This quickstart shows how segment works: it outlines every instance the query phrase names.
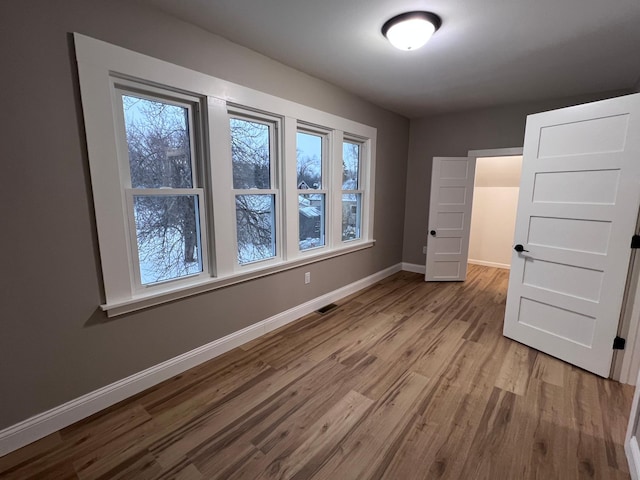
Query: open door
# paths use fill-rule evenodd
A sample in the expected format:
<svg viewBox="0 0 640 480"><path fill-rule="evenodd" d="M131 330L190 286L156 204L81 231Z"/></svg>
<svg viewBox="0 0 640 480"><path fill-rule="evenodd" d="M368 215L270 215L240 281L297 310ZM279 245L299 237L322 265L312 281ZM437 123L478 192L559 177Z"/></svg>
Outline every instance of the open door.
<svg viewBox="0 0 640 480"><path fill-rule="evenodd" d="M433 157L429 217L429 234L427 244L426 268L425 281L463 281L466 277L469 239L475 170L475 157Z"/></svg>
<svg viewBox="0 0 640 480"><path fill-rule="evenodd" d="M529 116L526 127L523 167L515 234L504 326L504 335L539 350L604 377L609 375L630 258L630 242L635 229L640 201L640 94L636 94Z"/></svg>

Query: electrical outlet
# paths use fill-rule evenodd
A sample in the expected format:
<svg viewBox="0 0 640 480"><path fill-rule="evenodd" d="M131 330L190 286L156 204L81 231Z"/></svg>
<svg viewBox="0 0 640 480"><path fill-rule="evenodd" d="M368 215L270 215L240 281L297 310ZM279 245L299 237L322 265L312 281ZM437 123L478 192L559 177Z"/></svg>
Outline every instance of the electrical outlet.
<svg viewBox="0 0 640 480"><path fill-rule="evenodd" d="M304 281L305 279L305 284L309 284L311 281L311 277L310 272L306 272L305 274Z"/></svg>
<svg viewBox="0 0 640 480"><path fill-rule="evenodd" d="M423 246L423 254L426 254L427 252L427 246Z"/></svg>

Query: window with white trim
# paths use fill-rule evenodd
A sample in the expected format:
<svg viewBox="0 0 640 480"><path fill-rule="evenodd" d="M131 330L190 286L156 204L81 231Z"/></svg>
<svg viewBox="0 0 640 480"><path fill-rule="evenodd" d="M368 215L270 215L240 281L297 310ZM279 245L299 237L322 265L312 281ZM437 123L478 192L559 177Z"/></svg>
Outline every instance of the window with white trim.
<svg viewBox="0 0 640 480"><path fill-rule="evenodd" d="M362 143L354 140L343 140L342 157L342 213L341 234L342 242L356 240L361 238L362 216L362 200L364 192L360 178L361 167L360 167L363 147Z"/></svg>
<svg viewBox="0 0 640 480"><path fill-rule="evenodd" d="M202 150L200 146L201 126L199 120L199 98L117 79L114 83L117 140L119 145L123 191L126 197L132 274L136 290L155 284L190 277L208 276L206 257L206 225L203 204L204 190L201 184Z"/></svg>
<svg viewBox="0 0 640 480"><path fill-rule="evenodd" d="M319 130L312 130L308 129L298 129L296 137L296 164L299 213L298 221L299 245L300 252L326 246L327 216L327 208L328 182L326 154L327 150L327 133Z"/></svg>
<svg viewBox="0 0 640 480"><path fill-rule="evenodd" d="M278 223L280 216L280 202L278 168L277 142L278 120L264 116L259 117L231 111L229 119L231 146L231 158L233 174L233 188L236 222L236 241L238 264L243 265L279 257L280 246Z"/></svg>
<svg viewBox="0 0 640 480"><path fill-rule="evenodd" d="M373 246L373 213L376 129L371 127L80 35L74 34L106 301L102 308L111 316L118 315Z"/></svg>

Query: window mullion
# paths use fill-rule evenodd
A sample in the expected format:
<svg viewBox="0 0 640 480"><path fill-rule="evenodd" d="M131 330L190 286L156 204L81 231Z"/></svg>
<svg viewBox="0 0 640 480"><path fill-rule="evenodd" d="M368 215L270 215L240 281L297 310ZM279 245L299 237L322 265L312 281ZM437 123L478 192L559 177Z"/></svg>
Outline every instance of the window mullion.
<svg viewBox="0 0 640 480"><path fill-rule="evenodd" d="M334 130L332 136L332 153L331 157L332 165L331 184L332 188L330 201L332 214L330 218L331 224L331 247L334 248L341 245L342 240L341 236L342 228L342 186L343 166L342 155L343 141L344 137L343 132L339 130Z"/></svg>
<svg viewBox="0 0 640 480"><path fill-rule="evenodd" d="M284 220L284 236L285 260L292 260L300 256L299 247L299 221L297 179L297 119L289 117L285 117L283 123L283 157L284 179L284 195L283 200L284 210L283 214Z"/></svg>
<svg viewBox="0 0 640 480"><path fill-rule="evenodd" d="M229 158L231 150L231 142L227 106L225 100L209 97L208 104L210 151L210 159L211 165L209 177L212 187L212 199L215 212L213 216L213 230L215 246L215 257L211 263L215 266L215 276L222 277L233 273L234 269L236 253L235 246L235 230L235 205L233 196L228 193L233 181L232 168Z"/></svg>
<svg viewBox="0 0 640 480"><path fill-rule="evenodd" d="M242 195L279 195L279 189L232 189L233 196Z"/></svg>
<svg viewBox="0 0 640 480"><path fill-rule="evenodd" d="M205 189L201 188L128 188L124 190L129 191L134 195L144 195L163 196L186 195L203 195Z"/></svg>
<svg viewBox="0 0 640 480"><path fill-rule="evenodd" d="M363 190L362 199L361 238L365 240L371 240L373 236L374 213L375 185L376 132L373 132L372 137L363 142L360 157L360 186Z"/></svg>

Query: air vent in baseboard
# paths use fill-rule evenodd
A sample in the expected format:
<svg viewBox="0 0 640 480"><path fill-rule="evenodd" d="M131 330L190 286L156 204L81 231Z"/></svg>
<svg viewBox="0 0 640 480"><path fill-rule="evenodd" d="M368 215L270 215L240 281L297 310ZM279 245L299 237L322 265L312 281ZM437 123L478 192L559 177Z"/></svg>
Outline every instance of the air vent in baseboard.
<svg viewBox="0 0 640 480"><path fill-rule="evenodd" d="M333 303L332 303L325 306L324 306L317 310L317 313L324 314L338 307L337 306L337 305Z"/></svg>

